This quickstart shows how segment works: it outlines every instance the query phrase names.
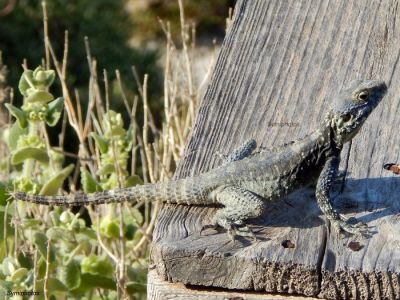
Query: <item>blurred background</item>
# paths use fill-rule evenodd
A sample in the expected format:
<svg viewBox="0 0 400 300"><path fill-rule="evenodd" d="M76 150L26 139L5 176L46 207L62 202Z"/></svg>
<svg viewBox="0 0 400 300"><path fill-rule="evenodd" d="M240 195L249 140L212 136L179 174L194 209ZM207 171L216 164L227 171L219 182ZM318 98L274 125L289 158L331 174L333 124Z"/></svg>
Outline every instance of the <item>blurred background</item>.
<svg viewBox="0 0 400 300"><path fill-rule="evenodd" d="M48 299L146 299L148 260L152 231L156 222L159 203L142 202L75 207L71 209L46 207L13 201L6 191L14 189L34 194L51 195L80 191L88 193L168 180L173 176L176 166L183 154L195 120L200 100L206 89L220 46L231 19L234 0L48 0L0 0L0 299L5 298L4 291L39 291ZM47 119L38 121L27 96L24 107L22 93L39 88L23 68L34 70L38 66L54 70L59 66L54 83L48 90L56 99L48 105L39 97L34 102ZM48 116L60 121L49 126ZM51 103L63 103L56 109L50 109ZM18 124L21 119L26 121L25 127ZM8 105L12 118L4 104Z"/></svg>
<svg viewBox="0 0 400 300"><path fill-rule="evenodd" d="M149 105L154 117L155 126L160 126L162 117L161 112L162 108L164 67L166 44L166 34L160 23L170 27L172 42L180 47L182 39L181 33L179 4L177 0L78 0L74 1L62 0L47 0L48 28L49 37L56 54L61 59L63 55L65 31L68 31L68 47L67 84L79 94L83 109L87 106L90 73L84 39L88 36L92 58L96 59L100 78L105 69L110 75L112 108L118 111L126 111L115 79L115 69L120 71L125 91L131 98L138 94L137 78L142 81L145 73L149 74L148 89ZM31 69L45 61L42 0L0 0L0 47L3 62L8 71L2 73L3 79L14 91L13 102L20 106L22 99L16 88L22 71L23 62ZM227 17L234 4L234 0L183 0L186 25L191 47L193 77L198 86L203 79L209 66L224 37ZM66 150L76 152L77 142L66 144ZM61 94L61 86L57 81L52 88L54 94ZM136 118L141 122L143 112L140 107ZM0 102L8 101L6 95L0 96ZM129 122L129 116L124 112L124 121ZM132 70L133 66L137 72L136 81ZM54 143L55 134L49 133ZM70 136L74 140L74 133L70 131Z"/></svg>
<svg viewBox="0 0 400 300"><path fill-rule="evenodd" d="M149 80L151 96L158 97L161 93L162 71L160 67L160 59L163 55L165 36L158 19L170 22L172 37L175 41L180 39L180 33L179 6L177 0L78 0L74 1L62 0L48 0L47 5L49 28L49 35L58 56L62 56L65 29L69 32L68 75L68 83L82 90L87 84L89 72L84 42L85 35L89 38L92 54L98 61L99 70L106 69L111 73L116 69L120 70L122 76L131 88L135 89L131 68L134 64L141 78L145 72L149 74ZM10 85L15 87L22 71L21 64L25 58L30 67L38 65L44 57L42 9L40 0L0 0L0 49L3 54L3 60L8 68L8 81ZM196 42L202 52L207 57L207 48L213 48L213 41L219 44L225 33L225 20L228 15L229 7L233 6L233 0L184 0L186 22L195 28Z"/></svg>

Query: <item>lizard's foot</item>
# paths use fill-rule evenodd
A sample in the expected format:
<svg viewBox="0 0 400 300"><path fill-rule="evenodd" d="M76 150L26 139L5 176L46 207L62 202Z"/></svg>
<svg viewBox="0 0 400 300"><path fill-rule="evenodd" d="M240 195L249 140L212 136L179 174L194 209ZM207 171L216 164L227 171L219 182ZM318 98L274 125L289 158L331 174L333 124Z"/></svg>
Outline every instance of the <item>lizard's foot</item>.
<svg viewBox="0 0 400 300"><path fill-rule="evenodd" d="M256 142L254 139L250 139L233 151L228 155L221 154L218 150L216 153L222 160L225 163L227 163L244 159L244 158L249 157L257 146Z"/></svg>
<svg viewBox="0 0 400 300"><path fill-rule="evenodd" d="M236 235L246 237L251 237L255 240L257 240L257 238L253 231L245 224L243 220L236 220L232 225L233 228L236 234Z"/></svg>
<svg viewBox="0 0 400 300"><path fill-rule="evenodd" d="M236 236L249 237L253 238L254 240L258 240L257 239L253 231L241 220L234 221L224 218L216 218L215 221L216 225L225 229L232 240L236 240L235 239Z"/></svg>
<svg viewBox="0 0 400 300"><path fill-rule="evenodd" d="M254 239L255 240L257 240L257 238L252 230L241 220L234 222L224 218L218 219L220 218L215 218L212 224L203 225L203 226L200 231L200 235L202 235L203 231L210 229L216 230L218 232L222 231L221 230L221 229L226 231L233 242L237 236L250 237Z"/></svg>
<svg viewBox="0 0 400 300"><path fill-rule="evenodd" d="M257 241L257 238L253 231L246 225L242 225L244 226L234 226L234 231L237 236L249 237L253 238L253 240Z"/></svg>
<svg viewBox="0 0 400 300"><path fill-rule="evenodd" d="M370 226L369 228L367 224L361 223L351 224L351 223L345 220L340 220L336 222L334 222L334 226L344 231L345 232L356 235L360 235L367 238L371 237L377 231L373 231L371 227Z"/></svg>

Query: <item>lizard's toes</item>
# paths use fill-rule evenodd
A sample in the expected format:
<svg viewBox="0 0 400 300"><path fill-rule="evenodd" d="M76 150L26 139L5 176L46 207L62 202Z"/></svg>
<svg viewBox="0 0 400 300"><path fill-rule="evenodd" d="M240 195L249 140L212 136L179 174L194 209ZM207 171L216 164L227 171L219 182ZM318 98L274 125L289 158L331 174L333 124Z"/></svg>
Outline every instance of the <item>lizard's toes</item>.
<svg viewBox="0 0 400 300"><path fill-rule="evenodd" d="M372 228L374 227L368 227L368 225L363 223L351 224L347 222L344 221L339 224L339 228L344 231L348 233L356 235L360 235L364 237L369 238L374 234L378 232Z"/></svg>
<svg viewBox="0 0 400 300"><path fill-rule="evenodd" d="M238 236L249 237L253 238L256 242L257 240L257 238L253 231L246 225L241 225L243 226L237 226L235 227L235 231Z"/></svg>
<svg viewBox="0 0 400 300"><path fill-rule="evenodd" d="M250 237L254 239L254 240L258 240L257 239L254 233L250 230L243 229L242 227L232 226L232 228L227 230L227 232L232 241L235 241L236 237L240 237L238 236L245 237Z"/></svg>
<svg viewBox="0 0 400 300"><path fill-rule="evenodd" d="M235 240L236 235L237 236L250 237L254 239L254 240L258 240L257 239L255 235L252 231L245 223L243 219L233 220L231 219L219 214L216 214L212 223L216 225L208 225L211 226L215 226L214 229L219 228L225 229L228 234L232 240ZM202 227L205 228L206 226Z"/></svg>
<svg viewBox="0 0 400 300"><path fill-rule="evenodd" d="M233 222L232 222L225 218L222 218L217 215L213 220L211 224L203 225L203 226L200 231L200 234L201 236L203 231L208 229L212 229L218 232L227 232L231 235L234 236L235 228L234 230Z"/></svg>

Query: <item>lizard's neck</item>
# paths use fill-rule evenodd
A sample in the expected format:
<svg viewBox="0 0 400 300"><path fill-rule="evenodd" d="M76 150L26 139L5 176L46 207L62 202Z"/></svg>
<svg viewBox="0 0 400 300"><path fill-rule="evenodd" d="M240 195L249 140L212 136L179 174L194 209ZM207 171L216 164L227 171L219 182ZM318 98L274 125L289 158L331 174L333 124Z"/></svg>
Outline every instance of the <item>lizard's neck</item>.
<svg viewBox="0 0 400 300"><path fill-rule="evenodd" d="M318 128L318 129L307 135L293 144L292 149L297 152L307 156L305 159L310 160L309 156L319 155L328 151L340 151L344 145L338 143L335 138L335 134L333 129L328 121L324 121Z"/></svg>
<svg viewBox="0 0 400 300"><path fill-rule="evenodd" d="M287 150L280 153L278 160L281 161L285 161L285 157L287 157L287 164L285 166L286 172L281 172L290 174L294 176L289 178L292 182L290 191L299 186L304 186L315 181L318 177L328 158L334 155L339 155L342 148L342 145L337 144L334 138L334 132L327 122L323 122L318 129L296 142L289 146Z"/></svg>
<svg viewBox="0 0 400 300"><path fill-rule="evenodd" d="M318 152L323 153L327 156L340 153L343 147L343 144L338 142L334 131L329 120L325 120L325 121L321 123L318 130L314 132L314 138L311 144L314 143L314 151Z"/></svg>

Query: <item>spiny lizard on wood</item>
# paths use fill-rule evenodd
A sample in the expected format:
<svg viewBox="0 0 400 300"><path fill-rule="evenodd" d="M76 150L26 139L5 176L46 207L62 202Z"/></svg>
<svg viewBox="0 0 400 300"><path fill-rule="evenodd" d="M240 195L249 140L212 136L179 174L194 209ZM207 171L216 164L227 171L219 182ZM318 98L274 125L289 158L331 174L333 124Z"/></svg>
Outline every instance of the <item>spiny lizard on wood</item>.
<svg viewBox="0 0 400 300"><path fill-rule="evenodd" d="M324 121L318 129L302 139L270 151L261 150L254 153L256 142L252 139L225 158L222 165L200 175L161 183L144 185L89 194L80 193L63 196L48 196L32 195L21 192L12 192L15 199L41 204L62 206L96 204L127 201L140 201L147 200L190 205L204 205L219 204L223 206L214 216L212 225L224 227L231 234L246 236L254 236L244 221L261 216L268 202L277 200L300 188L316 182L316 198L320 208L327 218L336 227L353 234L369 235L369 228L364 224L350 224L331 206L330 191L338 171L342 146L356 135L369 115L382 99L387 90L385 82L370 80L359 80L351 83L349 88L342 91L332 99L331 107Z"/></svg>

